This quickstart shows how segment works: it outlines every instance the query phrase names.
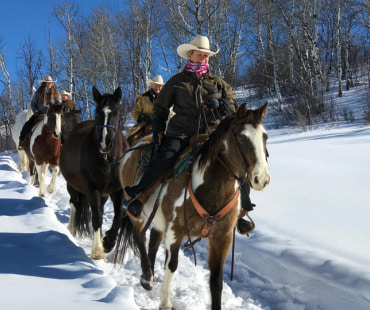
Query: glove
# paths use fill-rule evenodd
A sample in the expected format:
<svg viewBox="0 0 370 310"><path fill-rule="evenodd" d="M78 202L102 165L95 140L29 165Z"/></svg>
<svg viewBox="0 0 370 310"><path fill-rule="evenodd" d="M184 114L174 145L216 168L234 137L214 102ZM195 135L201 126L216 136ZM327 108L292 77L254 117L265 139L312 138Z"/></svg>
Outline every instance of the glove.
<svg viewBox="0 0 370 310"><path fill-rule="evenodd" d="M211 97L206 100L205 100L204 104L204 108L210 110L214 110L218 108L219 106L219 101L216 99Z"/></svg>
<svg viewBox="0 0 370 310"><path fill-rule="evenodd" d="M163 132L162 132L155 134L153 132L152 142L156 145L160 145L163 139L163 134L164 136Z"/></svg>
<svg viewBox="0 0 370 310"><path fill-rule="evenodd" d="M36 110L32 113L36 116L39 116L40 113L39 110Z"/></svg>
<svg viewBox="0 0 370 310"><path fill-rule="evenodd" d="M141 113L143 114L140 114L137 120L138 123L145 122L151 123L152 121L152 119L150 115L146 113Z"/></svg>
<svg viewBox="0 0 370 310"><path fill-rule="evenodd" d="M219 110L218 110L221 116L225 116L229 114L230 112L230 102L225 98L221 98L219 102Z"/></svg>

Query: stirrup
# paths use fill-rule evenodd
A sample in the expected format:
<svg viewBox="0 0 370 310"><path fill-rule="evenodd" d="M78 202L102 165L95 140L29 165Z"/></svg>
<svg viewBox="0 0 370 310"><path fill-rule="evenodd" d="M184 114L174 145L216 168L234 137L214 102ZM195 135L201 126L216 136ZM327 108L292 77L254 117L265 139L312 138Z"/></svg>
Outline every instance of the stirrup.
<svg viewBox="0 0 370 310"><path fill-rule="evenodd" d="M19 150L17 151L22 151L24 149L22 145L18 145L17 149Z"/></svg>
<svg viewBox="0 0 370 310"><path fill-rule="evenodd" d="M137 219L138 218L139 218L142 212L143 207L143 203L139 200L140 194L137 195L137 196L125 202L124 204L126 211L126 212L129 216ZM130 208L131 206L131 211L129 210Z"/></svg>
<svg viewBox="0 0 370 310"><path fill-rule="evenodd" d="M238 219L237 228L238 232L242 235L247 235L249 238L249 233L253 231L255 228L255 224L254 222L248 214L246 211L246 215L250 221L244 220L246 219L240 218ZM249 226L245 231L241 231L238 224L239 224L239 220L240 222L241 220L246 222L245 224L249 223L248 224Z"/></svg>

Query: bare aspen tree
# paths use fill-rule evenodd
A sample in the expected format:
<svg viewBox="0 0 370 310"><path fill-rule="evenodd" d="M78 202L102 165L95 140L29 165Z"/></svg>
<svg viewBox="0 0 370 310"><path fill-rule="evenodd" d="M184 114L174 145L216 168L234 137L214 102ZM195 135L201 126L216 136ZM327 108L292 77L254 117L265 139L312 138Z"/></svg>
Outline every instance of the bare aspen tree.
<svg viewBox="0 0 370 310"><path fill-rule="evenodd" d="M35 45L34 41L32 41L30 35L28 35L21 47L21 50L19 56L21 65L20 65L18 70L18 74L22 79L26 81L28 92L29 97L31 97L33 88L35 82L41 75L42 62L43 56L41 50L37 49Z"/></svg>
<svg viewBox="0 0 370 310"><path fill-rule="evenodd" d="M337 13L336 26L336 36L337 44L336 48L337 56L337 68L338 88L338 97L342 97L343 93L342 88L342 61L341 57L342 53L341 38L341 12L342 0L337 0L336 13Z"/></svg>
<svg viewBox="0 0 370 310"><path fill-rule="evenodd" d="M68 89L71 94L75 93L74 92L74 76L75 72L74 65L74 49L75 41L73 35L73 22L77 15L77 11L73 3L64 2L61 6L58 2L55 6L53 14L57 19L64 30L66 34L66 46L65 50L67 51L66 64L65 68L66 70L69 82L68 83Z"/></svg>
<svg viewBox="0 0 370 310"><path fill-rule="evenodd" d="M0 97L1 109L0 113L1 115L1 119L4 125L5 129L5 134L6 138L11 136L11 127L15 119L15 112L12 95L10 75L6 67L5 61L0 49L0 70L5 80L1 79L0 80L1 83L5 84L6 88L6 97ZM6 140L6 144L8 144L7 142Z"/></svg>

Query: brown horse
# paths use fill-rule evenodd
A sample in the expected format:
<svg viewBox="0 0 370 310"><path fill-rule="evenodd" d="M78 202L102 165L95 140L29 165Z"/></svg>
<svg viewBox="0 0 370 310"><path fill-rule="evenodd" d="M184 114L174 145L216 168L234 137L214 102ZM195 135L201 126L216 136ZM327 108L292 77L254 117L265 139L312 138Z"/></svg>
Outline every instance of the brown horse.
<svg viewBox="0 0 370 310"><path fill-rule="evenodd" d="M59 160L61 145L61 131L62 109L60 105L51 105L48 110L47 114L42 116L42 120L38 122L30 136L26 137L27 141L25 150L29 160L29 167L31 178L31 184L36 185L38 177L39 187L39 196L44 196L45 192L45 178L49 165L51 166L52 176L50 183L47 189L48 192L53 192L55 185L57 176L59 172ZM35 165L36 167L37 175L35 175Z"/></svg>
<svg viewBox="0 0 370 310"><path fill-rule="evenodd" d="M172 304L170 300L170 285L178 264L178 252L184 238L208 238L209 248L208 264L210 271L210 286L213 310L221 310L221 299L223 283L223 270L225 261L232 243L234 227L241 212L241 205L239 193L240 182L247 181L254 190L263 190L270 182L267 160L268 154L266 146L267 134L262 124L268 105L267 103L256 110L247 110L245 104L241 105L236 113L224 119L216 129L195 153L187 149L180 157L174 170L167 180L158 186L145 204L141 218L130 221L128 215L123 219L116 254L117 261L123 258L126 248L131 245L133 240L137 242L136 247L140 254L142 271L141 283L144 288L151 289L152 285L155 259L158 248L164 236L166 237L166 250L165 273L160 295L160 309L172 309ZM131 186L136 182L140 174L135 167L139 158L140 148L126 154L121 164L121 179L122 187ZM145 248L145 234L140 234L145 222L151 214L155 206L159 206L152 221L148 253Z"/></svg>
<svg viewBox="0 0 370 310"><path fill-rule="evenodd" d="M128 147L128 143L122 133L120 122L121 98L122 93L120 88L116 89L114 93L101 95L97 89L93 86L93 96L96 103L95 121L90 120L82 122L76 125L63 145L60 160L61 171L67 183L67 189L70 195L70 203L71 213L68 227L73 235L89 233L90 221L90 209L92 214L92 225L94 232L91 259L105 259L105 253L110 251L114 247L121 220L122 208L124 196L119 177L119 162ZM115 213L111 229L106 234L102 244L102 234L101 230L104 205L109 196L112 200Z"/></svg>

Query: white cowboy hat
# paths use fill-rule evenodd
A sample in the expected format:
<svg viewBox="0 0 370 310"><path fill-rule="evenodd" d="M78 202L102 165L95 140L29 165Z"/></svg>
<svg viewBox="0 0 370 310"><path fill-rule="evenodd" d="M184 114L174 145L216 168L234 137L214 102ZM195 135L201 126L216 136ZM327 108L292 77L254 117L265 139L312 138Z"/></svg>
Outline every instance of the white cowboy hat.
<svg viewBox="0 0 370 310"><path fill-rule="evenodd" d="M161 75L157 75L152 78L154 79L148 79L148 83L150 84L154 83L155 84L163 85L165 84Z"/></svg>
<svg viewBox="0 0 370 310"><path fill-rule="evenodd" d="M214 52L210 50L209 40L208 38L204 36L198 35L191 42L190 40L190 44L182 44L178 46L177 51L178 55L184 59L188 59L188 52L192 50L207 52L211 57L219 52L219 49L215 52Z"/></svg>
<svg viewBox="0 0 370 310"><path fill-rule="evenodd" d="M67 95L70 101L72 98L72 94L68 92L65 90L63 90L61 94L62 95Z"/></svg>
<svg viewBox="0 0 370 310"><path fill-rule="evenodd" d="M50 82L54 83L57 81L53 81L51 76L50 75L46 75L43 77L44 78L38 81L39 85L40 85L44 82Z"/></svg>

